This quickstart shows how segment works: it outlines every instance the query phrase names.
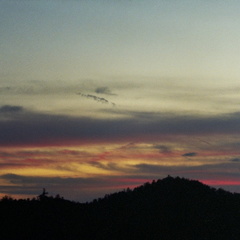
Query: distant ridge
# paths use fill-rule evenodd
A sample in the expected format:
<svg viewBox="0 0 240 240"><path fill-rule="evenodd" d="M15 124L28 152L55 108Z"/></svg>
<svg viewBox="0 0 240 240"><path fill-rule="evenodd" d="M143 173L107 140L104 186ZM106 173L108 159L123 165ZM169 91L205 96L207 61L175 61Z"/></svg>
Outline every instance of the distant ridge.
<svg viewBox="0 0 240 240"><path fill-rule="evenodd" d="M109 194L102 198L97 199L89 203L82 204L65 200L59 197L54 198L40 195L41 198L29 200L24 200L2 199L0 203L0 210L2 214L0 216L1 239L30 239L38 240L42 239L93 240L103 239L120 240L132 239L161 240L240 240L240 194L231 193L221 189L217 189L210 187L195 180L189 180L184 178L167 176L167 178L147 183L132 190L128 189L117 193Z"/></svg>

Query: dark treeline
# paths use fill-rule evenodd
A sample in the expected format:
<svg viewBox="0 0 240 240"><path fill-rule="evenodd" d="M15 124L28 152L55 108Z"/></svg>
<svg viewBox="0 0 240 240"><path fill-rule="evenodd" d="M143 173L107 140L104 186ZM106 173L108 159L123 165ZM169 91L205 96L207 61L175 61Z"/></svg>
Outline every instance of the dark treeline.
<svg viewBox="0 0 240 240"><path fill-rule="evenodd" d="M128 189L117 193L107 195L103 198L97 199L89 203L79 203L66 200L59 196L53 197L49 196L44 189L42 194L33 199L16 200L6 196L0 202L0 239L9 240L9 239L40 240L59 240L63 239L70 240L119 240L133 239L160 240L240 240L240 194L232 193L219 189L212 188L197 181L177 177L173 178L170 176L164 179L145 184L132 190Z"/></svg>

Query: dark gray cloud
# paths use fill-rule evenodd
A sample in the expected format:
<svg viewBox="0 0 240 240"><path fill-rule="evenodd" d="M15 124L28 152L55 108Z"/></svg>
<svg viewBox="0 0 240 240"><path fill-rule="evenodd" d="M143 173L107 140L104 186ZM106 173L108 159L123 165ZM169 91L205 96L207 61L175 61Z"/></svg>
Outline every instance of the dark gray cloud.
<svg viewBox="0 0 240 240"><path fill-rule="evenodd" d="M77 94L83 97L89 98L94 100L95 101L106 104L110 104L109 103L113 105L115 105L115 103L111 102L110 103L107 99L93 95L89 94L84 94L80 92L78 93Z"/></svg>
<svg viewBox="0 0 240 240"><path fill-rule="evenodd" d="M99 87L95 89L95 93L109 95L115 95L117 94L113 94L109 88L107 87Z"/></svg>
<svg viewBox="0 0 240 240"><path fill-rule="evenodd" d="M202 117L186 115L186 116L161 113L136 113L132 112L123 118L102 119L98 119L82 117L74 117L59 115L44 114L25 110L19 106L2 106L2 115L6 114L7 118L0 120L0 145L29 144L35 144L39 143L46 144L55 144L66 143L69 141L112 141L116 140L133 141L139 138L153 140L163 139L167 136L174 137L180 135L190 136L220 134L235 134L240 133L240 114L236 113L227 115L222 115L211 117ZM160 150L167 151L166 147L160 146ZM21 114L17 113L21 110Z"/></svg>
<svg viewBox="0 0 240 240"><path fill-rule="evenodd" d="M154 148L157 149L162 153L171 153L171 148L165 145L155 145Z"/></svg>
<svg viewBox="0 0 240 240"><path fill-rule="evenodd" d="M16 112L20 112L24 109L20 106L15 106L7 105L3 105L5 106L1 106L0 109L0 113L9 113Z"/></svg>
<svg viewBox="0 0 240 240"><path fill-rule="evenodd" d="M240 162L240 158L234 158L229 161L236 162Z"/></svg>
<svg viewBox="0 0 240 240"><path fill-rule="evenodd" d="M98 102L105 103L109 103L109 101L104 98L95 96L95 95L88 94L78 93L78 95L88 98L90 98Z"/></svg>
<svg viewBox="0 0 240 240"><path fill-rule="evenodd" d="M181 156L192 157L193 157L197 155L197 153L195 152L189 152L184 154Z"/></svg>

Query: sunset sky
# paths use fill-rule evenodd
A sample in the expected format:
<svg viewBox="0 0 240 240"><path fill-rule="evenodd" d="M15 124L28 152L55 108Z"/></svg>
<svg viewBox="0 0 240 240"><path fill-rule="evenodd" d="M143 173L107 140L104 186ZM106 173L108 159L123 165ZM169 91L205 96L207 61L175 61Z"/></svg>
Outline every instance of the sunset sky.
<svg viewBox="0 0 240 240"><path fill-rule="evenodd" d="M46 188L50 195L59 194L65 198L85 202L105 194L137 186L170 175L199 180L209 185L240 193L240 1L234 0L205 1L199 0L72 0L68 1L52 0L0 0L0 164L0 196L9 195L18 198L34 197L42 193L42 188Z"/></svg>

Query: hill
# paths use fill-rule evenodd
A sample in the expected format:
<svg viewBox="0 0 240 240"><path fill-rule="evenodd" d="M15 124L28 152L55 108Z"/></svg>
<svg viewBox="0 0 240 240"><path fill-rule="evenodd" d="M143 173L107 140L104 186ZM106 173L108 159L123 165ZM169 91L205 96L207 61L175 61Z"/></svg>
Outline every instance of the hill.
<svg viewBox="0 0 240 240"><path fill-rule="evenodd" d="M48 197L44 192L38 198L29 200L15 200L5 197L0 202L0 239L8 240L9 239L59 240L63 239L70 240L100 240L112 239L116 240L120 239L173 240L212 240L217 239L240 240L240 194L232 193L219 189L212 188L197 181L177 177L176 178L169 177L163 179L145 184L132 190L128 189L117 193L107 195L103 198L97 199L90 203L83 204L69 201L59 197Z"/></svg>

